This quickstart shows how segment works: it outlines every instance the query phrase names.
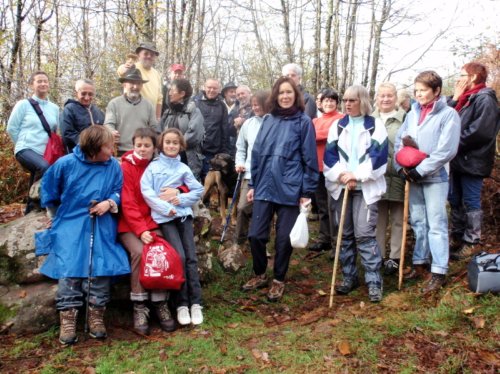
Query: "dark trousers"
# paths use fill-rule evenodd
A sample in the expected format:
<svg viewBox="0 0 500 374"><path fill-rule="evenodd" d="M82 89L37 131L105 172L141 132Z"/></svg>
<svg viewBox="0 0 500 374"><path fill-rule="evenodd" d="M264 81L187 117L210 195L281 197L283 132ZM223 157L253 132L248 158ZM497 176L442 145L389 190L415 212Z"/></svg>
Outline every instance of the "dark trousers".
<svg viewBox="0 0 500 374"><path fill-rule="evenodd" d="M174 247L180 256L184 266L184 276L186 280L177 295L177 300L176 307L185 306L190 306L194 304L201 304L201 288L198 271L196 249L194 241L193 224L193 218L190 216L187 217L177 218L169 222L159 225L165 239Z"/></svg>
<svg viewBox="0 0 500 374"><path fill-rule="evenodd" d="M329 213L334 209L330 206L335 202L327 190L325 184L325 179L324 174L320 171L319 176L318 186L315 192L315 195L320 225L319 229L318 242L321 243L326 243L330 246L336 237L337 228L337 224L334 219L334 216Z"/></svg>
<svg viewBox="0 0 500 374"><path fill-rule="evenodd" d="M213 157L214 159L215 154L209 153L205 153L204 151L203 155L204 157L202 165L201 176L200 174L202 183L204 183L206 175L207 175L209 170L210 170L210 162Z"/></svg>
<svg viewBox="0 0 500 374"><path fill-rule="evenodd" d="M261 275L265 273L267 266L266 245L269 240L270 232L273 216L276 212L277 217L276 226L275 257L274 264L274 278L279 281L284 281L288 269L289 263L293 248L292 248L289 235L294 225L299 213L299 207L276 204L271 202L255 200L253 206L253 212L249 235L251 249L253 260L253 269L256 275Z"/></svg>
<svg viewBox="0 0 500 374"><path fill-rule="evenodd" d="M50 165L42 156L30 149L24 149L16 153L15 157L20 164L31 173L35 176L35 181L41 178Z"/></svg>

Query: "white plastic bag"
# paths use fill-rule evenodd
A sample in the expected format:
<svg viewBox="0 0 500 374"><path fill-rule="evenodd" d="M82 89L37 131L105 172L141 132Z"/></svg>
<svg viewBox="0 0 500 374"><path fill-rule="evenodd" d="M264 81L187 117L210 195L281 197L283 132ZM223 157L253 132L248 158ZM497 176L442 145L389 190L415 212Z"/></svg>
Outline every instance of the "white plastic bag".
<svg viewBox="0 0 500 374"><path fill-rule="evenodd" d="M300 212L294 225L290 233L290 238L291 244L293 248L306 248L308 243L309 237L308 227L307 220L308 215L311 208L311 204L310 199L307 203L300 206Z"/></svg>

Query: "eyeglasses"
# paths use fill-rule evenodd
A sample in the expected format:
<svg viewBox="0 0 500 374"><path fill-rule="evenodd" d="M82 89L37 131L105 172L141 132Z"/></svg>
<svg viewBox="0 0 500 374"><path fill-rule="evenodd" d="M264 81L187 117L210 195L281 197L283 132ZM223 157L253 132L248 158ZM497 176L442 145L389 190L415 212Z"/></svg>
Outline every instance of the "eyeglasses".
<svg viewBox="0 0 500 374"><path fill-rule="evenodd" d="M90 92L80 92L80 95L84 97L88 96L89 97L93 97L94 95L94 93Z"/></svg>
<svg viewBox="0 0 500 374"><path fill-rule="evenodd" d="M353 103L358 101L358 99L342 99L342 102L345 103Z"/></svg>
<svg viewBox="0 0 500 374"><path fill-rule="evenodd" d="M323 103L336 103L338 102L334 99L329 98L325 98L324 100L323 98Z"/></svg>

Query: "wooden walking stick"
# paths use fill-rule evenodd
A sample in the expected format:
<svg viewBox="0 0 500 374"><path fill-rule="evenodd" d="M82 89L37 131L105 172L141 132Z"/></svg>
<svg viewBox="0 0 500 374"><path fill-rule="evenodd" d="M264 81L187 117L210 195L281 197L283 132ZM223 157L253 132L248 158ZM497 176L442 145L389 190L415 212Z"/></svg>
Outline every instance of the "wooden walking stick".
<svg viewBox="0 0 500 374"><path fill-rule="evenodd" d="M405 255L406 239L408 219L409 203L410 183L407 179L405 183L404 202L403 224L402 231L402 239L400 259L399 276L398 286L398 290L401 290L403 277L404 263Z"/></svg>
<svg viewBox="0 0 500 374"><path fill-rule="evenodd" d="M331 284L329 304L329 308L332 308L333 304L334 286L335 286L336 274L338 263L339 254L342 240L344 223L345 219L345 215L347 204L349 189L347 185L346 185L344 193L339 226L337 237L337 239L333 269L332 279Z"/></svg>

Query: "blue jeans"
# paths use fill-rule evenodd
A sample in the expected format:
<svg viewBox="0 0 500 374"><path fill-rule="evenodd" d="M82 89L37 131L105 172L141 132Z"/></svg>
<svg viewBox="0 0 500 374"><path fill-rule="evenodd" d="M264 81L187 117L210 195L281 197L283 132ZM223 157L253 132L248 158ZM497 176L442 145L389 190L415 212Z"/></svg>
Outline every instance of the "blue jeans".
<svg viewBox="0 0 500 374"><path fill-rule="evenodd" d="M481 208L481 193L483 182L483 178L470 175L453 172L451 175L448 199L451 207L450 222L451 235L454 240L461 240L464 242L474 244L479 242L481 238L482 213Z"/></svg>
<svg viewBox="0 0 500 374"><path fill-rule="evenodd" d="M110 301L110 277L93 277L91 280L90 294L88 291L88 278L61 278L58 282L58 288L56 296L56 306L57 310L65 310L73 308L79 308L83 306L84 302L84 294L90 295L89 302L92 306L103 307Z"/></svg>
<svg viewBox="0 0 500 374"><path fill-rule="evenodd" d="M24 149L16 153L15 157L20 164L31 173L35 176L35 181L41 178L50 165L42 156L30 149Z"/></svg>
<svg viewBox="0 0 500 374"><path fill-rule="evenodd" d="M382 278L380 274L380 269L382 265L382 257L380 248L376 240L376 227L378 211L377 203L367 205L364 199L362 191L349 191L349 195L345 215L342 239L341 251L339 255L339 259L342 265L342 270L344 278L358 278L358 273L356 262L357 254L360 254L362 264L365 269L365 283L382 287ZM344 191L335 203L335 208L336 222L340 222L342 206L344 197Z"/></svg>
<svg viewBox="0 0 500 374"><path fill-rule="evenodd" d="M194 240L193 225L193 218L190 216L187 217L177 218L169 222L161 224L160 227L164 237L176 250L180 256L183 263L185 281L180 290L177 294L176 307L185 306L190 306L194 304L201 304L202 300L201 295L201 286L199 278L197 262L196 248Z"/></svg>
<svg viewBox="0 0 500 374"><path fill-rule="evenodd" d="M439 183L411 183L409 204L411 225L415 234L415 246L413 256L413 265L429 264L431 255L432 257L431 273L446 274L448 269L449 250L448 235L448 221L446 207L446 200L448 192L448 182L443 182Z"/></svg>
<svg viewBox="0 0 500 374"><path fill-rule="evenodd" d="M463 206L465 208L465 212L475 211L481 209L481 193L483 182L483 178L470 175L453 172L450 177L450 185L448 199L452 209L459 209Z"/></svg>

